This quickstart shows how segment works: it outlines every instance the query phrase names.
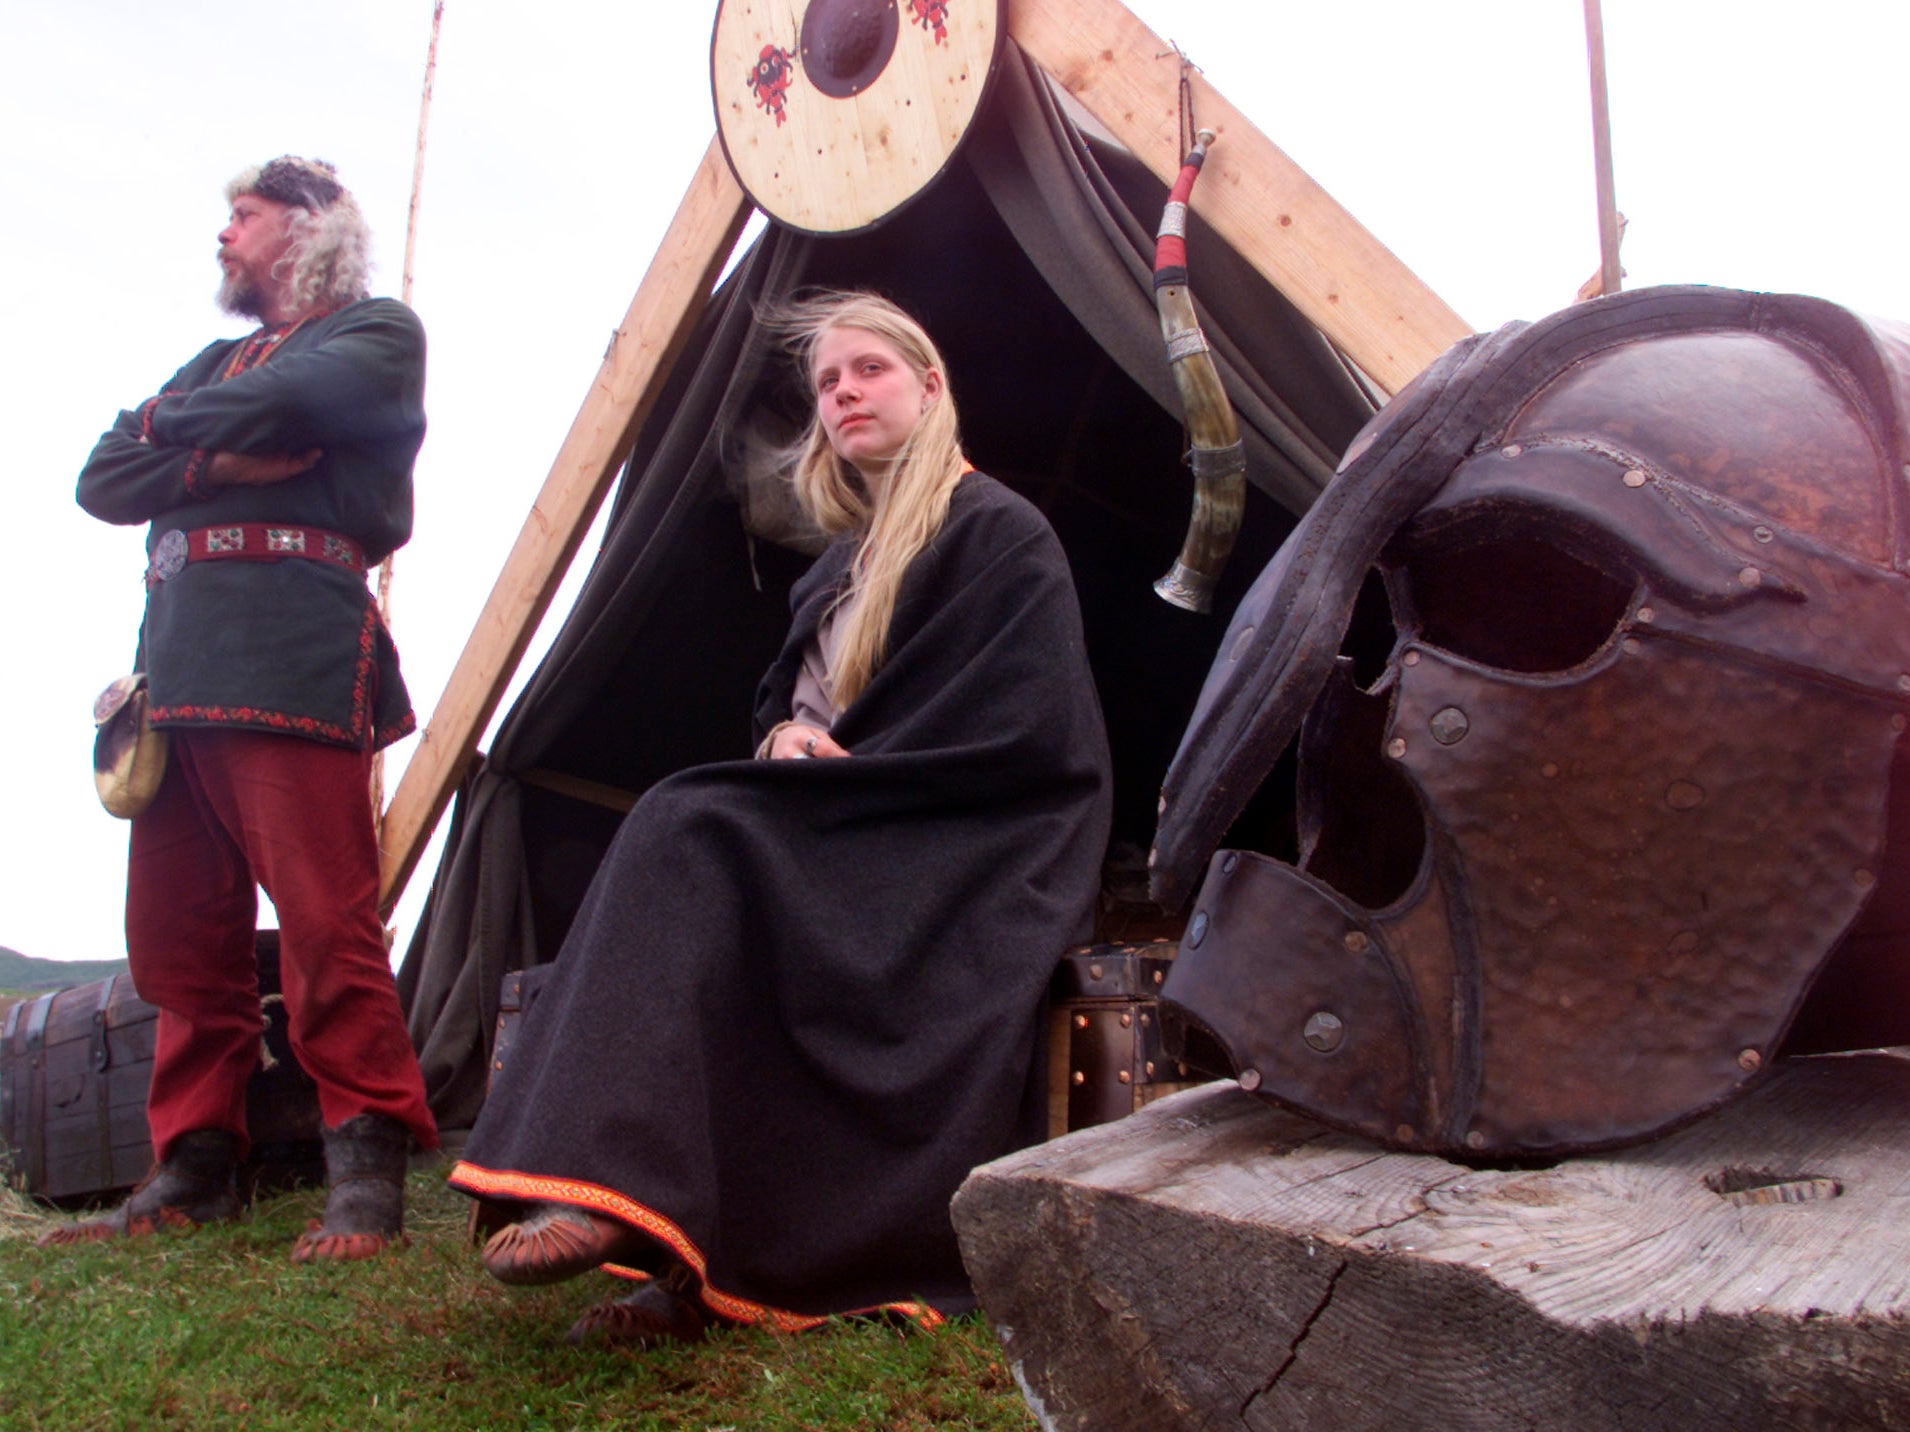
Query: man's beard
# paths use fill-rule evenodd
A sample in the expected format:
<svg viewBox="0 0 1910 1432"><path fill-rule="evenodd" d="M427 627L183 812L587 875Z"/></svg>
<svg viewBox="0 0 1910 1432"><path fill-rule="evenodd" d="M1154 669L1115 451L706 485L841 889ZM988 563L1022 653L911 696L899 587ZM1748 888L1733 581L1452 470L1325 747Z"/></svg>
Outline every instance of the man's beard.
<svg viewBox="0 0 1910 1432"><path fill-rule="evenodd" d="M262 319L266 301L264 287L252 271L242 265L230 268L225 271L217 296L218 305L223 311L238 317Z"/></svg>

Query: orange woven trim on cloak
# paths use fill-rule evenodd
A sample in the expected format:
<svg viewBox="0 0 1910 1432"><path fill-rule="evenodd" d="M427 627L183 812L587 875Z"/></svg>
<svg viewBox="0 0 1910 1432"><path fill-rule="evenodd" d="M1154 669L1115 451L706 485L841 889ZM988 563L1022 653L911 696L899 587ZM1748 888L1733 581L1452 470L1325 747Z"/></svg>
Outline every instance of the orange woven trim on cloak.
<svg viewBox="0 0 1910 1432"><path fill-rule="evenodd" d="M834 1315L803 1314L758 1303L715 1289L705 1281L708 1260L673 1221L618 1192L591 1183L506 1170L492 1170L460 1160L447 1180L461 1190L487 1197L571 1205L618 1219L664 1245L695 1272L699 1280L698 1300L718 1315L735 1323L767 1326L779 1332L800 1332L822 1326L836 1316L895 1315L908 1319L927 1331L943 1325L944 1316L925 1303L910 1301L891 1302ZM625 1279L646 1280L651 1274L621 1265L603 1264L601 1270Z"/></svg>

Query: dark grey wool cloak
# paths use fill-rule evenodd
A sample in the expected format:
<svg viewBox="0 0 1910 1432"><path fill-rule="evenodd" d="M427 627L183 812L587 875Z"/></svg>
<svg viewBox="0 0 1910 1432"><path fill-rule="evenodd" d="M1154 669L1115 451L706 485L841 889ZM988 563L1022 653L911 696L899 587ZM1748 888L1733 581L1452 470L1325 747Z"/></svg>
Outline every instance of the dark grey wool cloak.
<svg viewBox="0 0 1910 1432"><path fill-rule="evenodd" d="M1044 994L1062 949L1088 936L1107 836L1110 780L1105 738L1065 556L1040 513L996 482L973 473L956 489L946 527L908 573L892 624L887 662L833 728L851 758L731 762L690 769L653 786L628 815L498 1077L451 1182L476 1195L569 1202L614 1215L647 1232L705 1276L705 1302L728 1316L798 1327L817 1316L922 1302L946 1312L972 1303L946 1210L968 1169L1041 1137L1045 1105ZM846 570L852 548L837 542L794 589L794 627L759 692L758 735L786 716L801 655Z"/></svg>

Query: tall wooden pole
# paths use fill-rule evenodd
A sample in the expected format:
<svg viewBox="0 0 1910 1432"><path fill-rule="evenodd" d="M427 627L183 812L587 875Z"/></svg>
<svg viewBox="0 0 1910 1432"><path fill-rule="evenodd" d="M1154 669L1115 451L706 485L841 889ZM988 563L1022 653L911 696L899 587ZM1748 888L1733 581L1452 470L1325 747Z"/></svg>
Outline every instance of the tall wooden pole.
<svg viewBox="0 0 1910 1432"><path fill-rule="evenodd" d="M427 133L444 0L435 0L423 83L408 212L400 298L408 307L412 301L414 261ZM374 755L371 779L370 798L374 821L382 838L384 799L384 757L381 751ZM377 599L380 615L388 629L391 624L390 593L394 560L388 554L378 570Z"/></svg>
<svg viewBox="0 0 1910 1432"><path fill-rule="evenodd" d="M400 297L408 305L411 301L414 277L414 262L428 123L434 83L437 51L445 0L435 0L434 9L423 84L409 205Z"/></svg>
<svg viewBox="0 0 1910 1432"><path fill-rule="evenodd" d="M1619 253L1620 228L1615 198L1603 32L1600 0L1583 0L1590 71L1601 264L1600 292L1615 295L1622 287Z"/></svg>

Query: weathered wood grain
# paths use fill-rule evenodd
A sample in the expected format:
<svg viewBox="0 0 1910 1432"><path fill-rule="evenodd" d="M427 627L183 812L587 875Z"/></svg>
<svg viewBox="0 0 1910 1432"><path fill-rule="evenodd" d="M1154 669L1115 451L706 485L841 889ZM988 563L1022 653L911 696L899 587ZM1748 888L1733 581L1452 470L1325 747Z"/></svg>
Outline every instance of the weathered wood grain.
<svg viewBox="0 0 1910 1432"><path fill-rule="evenodd" d="M1044 1427L1091 1429L1605 1429L1910 1426L1910 1059L1874 1055L1789 1062L1747 1097L1675 1134L1638 1148L1531 1169L1469 1169L1428 1156L1392 1153L1269 1107L1225 1083L1177 1095L1118 1123L1073 1135L976 1170L955 1199L955 1221L980 1298Z"/></svg>

